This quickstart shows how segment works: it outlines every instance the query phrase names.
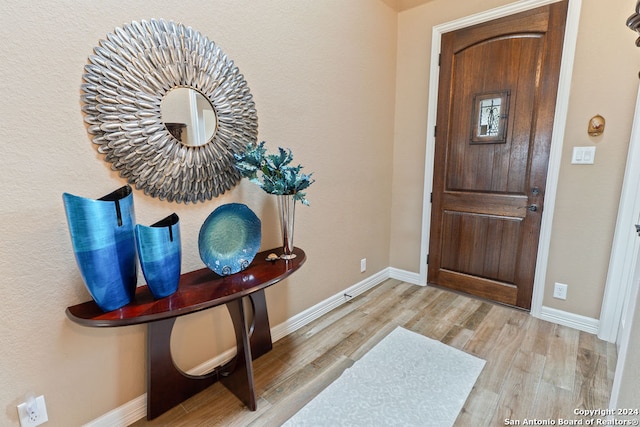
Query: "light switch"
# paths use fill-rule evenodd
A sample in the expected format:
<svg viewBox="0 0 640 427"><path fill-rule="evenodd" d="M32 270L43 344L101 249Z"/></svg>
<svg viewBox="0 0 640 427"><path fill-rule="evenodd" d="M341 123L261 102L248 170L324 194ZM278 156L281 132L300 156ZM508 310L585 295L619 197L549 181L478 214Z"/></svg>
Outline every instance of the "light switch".
<svg viewBox="0 0 640 427"><path fill-rule="evenodd" d="M596 146L592 146L590 147L574 147L573 150L572 160L571 163L574 164L594 164Z"/></svg>

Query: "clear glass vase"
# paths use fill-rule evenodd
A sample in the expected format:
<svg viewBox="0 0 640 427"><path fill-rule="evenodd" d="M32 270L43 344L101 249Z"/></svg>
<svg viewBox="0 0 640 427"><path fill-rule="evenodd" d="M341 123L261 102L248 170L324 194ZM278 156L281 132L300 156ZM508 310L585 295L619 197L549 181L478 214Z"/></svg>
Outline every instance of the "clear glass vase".
<svg viewBox="0 0 640 427"><path fill-rule="evenodd" d="M283 254L279 257L286 260L295 258L296 256L293 252L294 247L293 243L294 235L295 209L296 201L292 195L279 195L278 198L280 220L283 240Z"/></svg>

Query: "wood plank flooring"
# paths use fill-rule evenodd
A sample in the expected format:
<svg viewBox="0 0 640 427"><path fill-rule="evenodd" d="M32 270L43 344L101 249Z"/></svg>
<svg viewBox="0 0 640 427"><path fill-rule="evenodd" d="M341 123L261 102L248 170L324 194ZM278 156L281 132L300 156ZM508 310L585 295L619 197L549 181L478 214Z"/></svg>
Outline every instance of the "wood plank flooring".
<svg viewBox="0 0 640 427"><path fill-rule="evenodd" d="M504 426L505 420L560 419L578 420L573 409L607 409L617 356L615 345L604 342L589 334L534 318L525 312L432 287L421 287L390 279L277 342L272 351L253 362L258 396L258 409L253 413L220 384L216 384L152 421L140 420L132 426L278 426L296 412L398 325L442 342L486 360L486 365L454 425L463 427Z"/></svg>

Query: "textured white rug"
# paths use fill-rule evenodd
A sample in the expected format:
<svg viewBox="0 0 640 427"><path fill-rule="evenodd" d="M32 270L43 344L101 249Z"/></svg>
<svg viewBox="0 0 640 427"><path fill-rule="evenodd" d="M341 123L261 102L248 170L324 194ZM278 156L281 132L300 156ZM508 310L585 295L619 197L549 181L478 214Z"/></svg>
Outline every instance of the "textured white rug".
<svg viewBox="0 0 640 427"><path fill-rule="evenodd" d="M399 327L394 330L283 425L288 427L299 426L319 427L324 426L431 426L444 427L453 425L486 361L411 331Z"/></svg>

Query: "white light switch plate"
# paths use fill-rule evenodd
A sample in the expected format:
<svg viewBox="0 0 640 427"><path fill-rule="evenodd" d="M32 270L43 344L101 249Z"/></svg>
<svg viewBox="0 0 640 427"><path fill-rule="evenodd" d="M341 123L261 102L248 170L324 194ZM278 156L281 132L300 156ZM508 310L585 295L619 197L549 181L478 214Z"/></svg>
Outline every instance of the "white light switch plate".
<svg viewBox="0 0 640 427"><path fill-rule="evenodd" d="M596 148L594 145L589 147L574 147L573 150L572 160L571 163L574 164L594 164L594 161Z"/></svg>

